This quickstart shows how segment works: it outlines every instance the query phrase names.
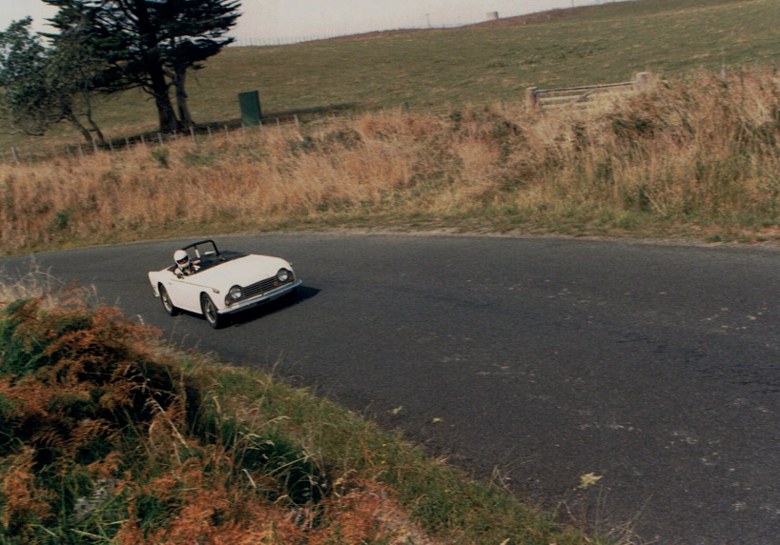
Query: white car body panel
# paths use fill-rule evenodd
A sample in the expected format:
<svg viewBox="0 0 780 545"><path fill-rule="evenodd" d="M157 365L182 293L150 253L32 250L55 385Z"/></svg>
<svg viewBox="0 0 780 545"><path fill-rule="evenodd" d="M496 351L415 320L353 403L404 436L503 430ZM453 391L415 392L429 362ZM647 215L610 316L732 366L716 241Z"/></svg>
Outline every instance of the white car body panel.
<svg viewBox="0 0 780 545"><path fill-rule="evenodd" d="M238 257L234 254L223 261L221 260L205 269L185 276L177 276L177 269L173 266L157 271L148 272L148 277L155 296L160 297L159 286L163 286L168 294L171 302L176 308L202 315L201 297L204 293L208 295L216 307L219 314L229 314L282 296L301 285L302 281L296 278L291 264L282 258L262 255L249 254ZM264 281L270 284L261 292L228 305L225 299L233 285L245 288ZM286 269L292 273L293 281L282 284L270 282L280 269Z"/></svg>

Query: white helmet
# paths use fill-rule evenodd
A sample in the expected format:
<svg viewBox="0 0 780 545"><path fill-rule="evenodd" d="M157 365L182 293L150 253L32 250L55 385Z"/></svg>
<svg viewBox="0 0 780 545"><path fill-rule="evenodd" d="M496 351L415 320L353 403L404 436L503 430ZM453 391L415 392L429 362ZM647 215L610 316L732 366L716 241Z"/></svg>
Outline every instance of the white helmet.
<svg viewBox="0 0 780 545"><path fill-rule="evenodd" d="M187 253L184 250L180 249L175 251L174 256L174 260L177 266L181 271L188 267L189 263L189 258Z"/></svg>

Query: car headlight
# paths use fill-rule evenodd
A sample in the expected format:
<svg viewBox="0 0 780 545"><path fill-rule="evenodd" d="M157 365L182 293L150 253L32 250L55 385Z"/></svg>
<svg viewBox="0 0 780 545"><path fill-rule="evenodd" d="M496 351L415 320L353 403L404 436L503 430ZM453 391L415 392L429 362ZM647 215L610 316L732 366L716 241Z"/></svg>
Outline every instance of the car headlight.
<svg viewBox="0 0 780 545"><path fill-rule="evenodd" d="M229 305L238 301L242 298L243 294L241 286L234 286L230 288L230 289L225 299L225 303Z"/></svg>
<svg viewBox="0 0 780 545"><path fill-rule="evenodd" d="M277 281L281 283L285 283L289 281L292 276L292 272L286 269L282 268L277 273L276 277Z"/></svg>

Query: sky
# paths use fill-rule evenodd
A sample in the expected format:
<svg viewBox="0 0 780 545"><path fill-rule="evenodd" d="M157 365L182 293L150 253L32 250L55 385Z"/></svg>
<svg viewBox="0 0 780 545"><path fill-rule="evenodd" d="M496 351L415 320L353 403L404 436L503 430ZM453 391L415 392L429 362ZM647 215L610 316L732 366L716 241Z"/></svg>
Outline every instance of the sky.
<svg viewBox="0 0 780 545"><path fill-rule="evenodd" d="M454 26L487 20L487 13L498 12L500 18L551 9L594 4L605 0L242 0L242 14L232 34L241 44L250 45L290 41L314 37L324 37L386 29ZM55 10L40 0L0 0L0 30L6 29L11 22L29 15L34 18L34 30L45 30L45 19L53 15Z"/></svg>

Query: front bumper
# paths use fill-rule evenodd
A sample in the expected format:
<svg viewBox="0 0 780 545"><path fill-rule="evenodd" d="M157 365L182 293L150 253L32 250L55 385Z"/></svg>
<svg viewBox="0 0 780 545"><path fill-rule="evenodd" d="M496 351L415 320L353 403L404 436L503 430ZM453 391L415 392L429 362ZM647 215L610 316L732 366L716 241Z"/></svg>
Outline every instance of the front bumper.
<svg viewBox="0 0 780 545"><path fill-rule="evenodd" d="M280 298L303 284L301 279L297 279L293 282L282 286L278 288L253 297L241 300L218 311L221 315L234 313Z"/></svg>

